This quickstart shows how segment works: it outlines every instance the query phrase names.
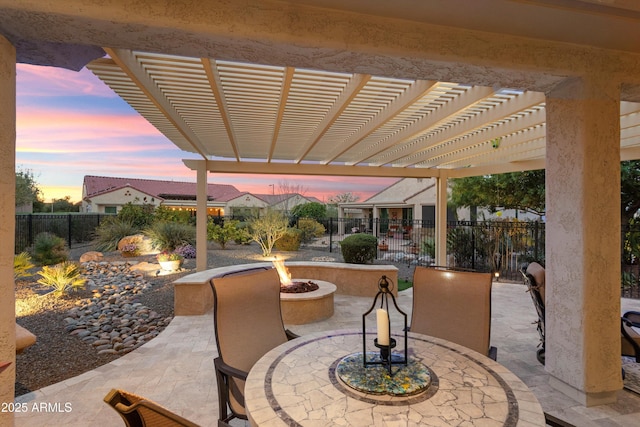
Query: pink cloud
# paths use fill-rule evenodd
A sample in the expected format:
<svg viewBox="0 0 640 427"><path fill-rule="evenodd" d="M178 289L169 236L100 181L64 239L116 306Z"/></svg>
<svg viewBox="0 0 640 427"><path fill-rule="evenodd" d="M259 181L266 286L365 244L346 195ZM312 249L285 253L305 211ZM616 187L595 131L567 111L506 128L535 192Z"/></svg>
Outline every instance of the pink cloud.
<svg viewBox="0 0 640 427"><path fill-rule="evenodd" d="M67 70L61 68L37 66L25 64L17 64L16 68L17 92L17 96L39 96L43 97L89 95L99 97L116 98L117 96L110 88L103 83L91 72L85 68L78 72Z"/></svg>
<svg viewBox="0 0 640 427"><path fill-rule="evenodd" d="M83 152L92 153L104 151L131 152L136 152L167 149L173 146L160 132L145 120L138 116L122 114L104 114L46 110L35 107L21 109L17 117L17 135L16 148L18 152L44 152L48 153Z"/></svg>
<svg viewBox="0 0 640 427"><path fill-rule="evenodd" d="M181 163L183 158L194 158L192 154L181 152L156 129L123 102L114 99L118 97L87 69L76 72L61 69L17 64L17 119L16 164L24 169L32 169L46 198L61 198L69 194L75 202L80 199L84 175L95 175L195 182L196 174ZM209 174L209 182L234 185L240 190L263 194L272 192L269 183L278 186L280 182L292 182L306 190L305 195L325 200L336 194L350 192L361 196L362 201L395 181L394 179L378 178L311 177L276 175Z"/></svg>

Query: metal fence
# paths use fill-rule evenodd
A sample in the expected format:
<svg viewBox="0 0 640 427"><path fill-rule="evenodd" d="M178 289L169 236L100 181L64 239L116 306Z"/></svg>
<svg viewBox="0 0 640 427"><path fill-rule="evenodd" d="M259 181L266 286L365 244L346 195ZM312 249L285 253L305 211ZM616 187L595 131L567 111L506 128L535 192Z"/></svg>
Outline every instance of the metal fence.
<svg viewBox="0 0 640 427"><path fill-rule="evenodd" d="M502 279L521 281L519 270L521 265L533 261L544 262L545 250L545 222L496 220L498 221L449 222L447 226L447 265L481 271L498 272ZM347 236L357 233L369 233L378 238L378 259L410 265L431 265L435 259L435 224L430 221L399 219L326 218L318 221L325 227L326 232L323 238L328 241L329 251L339 251L339 242ZM50 232L65 239L69 247L92 241L95 235L95 230L105 218L114 215L104 214L67 213L63 214L16 214L15 253L21 252L32 246L35 238L39 233ZM623 227L622 236L622 268L621 291L623 297L640 299L640 225ZM216 217L219 222L232 217Z"/></svg>
<svg viewBox="0 0 640 427"><path fill-rule="evenodd" d="M15 239L15 253L19 253L25 250L32 245L36 236L43 232L49 232L65 239L69 248L80 243L90 242L94 237L95 230L103 219L114 215L110 214L68 213L62 214L16 214Z"/></svg>
<svg viewBox="0 0 640 427"><path fill-rule="evenodd" d="M628 225L623 227L622 236L622 296L630 298L640 299L640 225Z"/></svg>
<svg viewBox="0 0 640 427"><path fill-rule="evenodd" d="M536 260L544 263L545 224L540 222L516 221L476 221L472 222L449 222L447 228L447 265L481 271L497 272L502 277L512 280L521 280L519 269L521 265ZM331 250L337 250L339 240L356 233L367 233L376 236L378 240L378 258L396 263L403 263L421 265L431 265L435 259L435 225L432 221L342 218L336 219L319 220L325 227Z"/></svg>

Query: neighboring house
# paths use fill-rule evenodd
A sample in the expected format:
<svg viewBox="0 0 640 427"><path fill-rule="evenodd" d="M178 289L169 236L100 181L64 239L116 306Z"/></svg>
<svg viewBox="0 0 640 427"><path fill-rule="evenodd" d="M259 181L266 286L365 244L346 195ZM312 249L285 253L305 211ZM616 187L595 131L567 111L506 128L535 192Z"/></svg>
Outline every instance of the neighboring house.
<svg viewBox="0 0 640 427"><path fill-rule="evenodd" d="M82 211L98 213L117 213L126 203L139 204L147 204L167 207L173 209L195 211L196 207L196 183L140 179L92 176L85 176L83 186ZM268 207L287 212L297 205L310 202L320 202L316 197L306 197L297 193L280 195L253 194L246 192L242 192L232 185L214 184L208 184L208 215L221 216L225 215L242 216L246 217L263 211Z"/></svg>
<svg viewBox="0 0 640 427"><path fill-rule="evenodd" d="M196 205L196 183L126 178L91 176L85 176L83 185L82 212L109 213L117 213L126 203L141 204L160 205L174 209L195 211ZM239 196L241 192L232 185L214 184L208 184L208 193L207 209L209 215L224 215L227 202Z"/></svg>
<svg viewBox="0 0 640 427"><path fill-rule="evenodd" d="M298 193L290 193L288 194L257 194L256 196L265 201L273 209L287 212L291 211L294 207L302 204L314 202L323 204L323 202L314 197L304 196Z"/></svg>
<svg viewBox="0 0 640 427"><path fill-rule="evenodd" d="M408 224L417 221L423 221L431 224L435 223L436 205L436 182L434 178L404 178L362 202L341 203L338 205L340 218L356 218L363 219L366 225L368 219L378 219L383 222L388 222L390 227L400 227L403 223ZM478 210L476 216L477 220L501 218L538 219L538 216L527 213L523 211L505 210L492 214L485 210ZM471 220L471 211L467 208L460 208L455 211L447 210L447 221Z"/></svg>
<svg viewBox="0 0 640 427"><path fill-rule="evenodd" d="M226 214L236 217L250 217L264 210L269 206L267 202L261 198L253 194L246 192L242 192L237 196L229 200L226 205L227 209L225 210Z"/></svg>
<svg viewBox="0 0 640 427"><path fill-rule="evenodd" d="M339 217L386 219L399 222L404 219L408 221L419 220L435 220L435 209L436 193L435 178L404 178L379 192L363 202L340 203L338 206L339 210Z"/></svg>

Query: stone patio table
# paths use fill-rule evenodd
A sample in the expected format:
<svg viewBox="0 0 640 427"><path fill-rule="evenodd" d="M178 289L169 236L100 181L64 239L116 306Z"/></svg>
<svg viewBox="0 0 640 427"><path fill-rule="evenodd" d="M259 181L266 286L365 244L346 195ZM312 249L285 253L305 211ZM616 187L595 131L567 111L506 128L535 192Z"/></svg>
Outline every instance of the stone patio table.
<svg viewBox="0 0 640 427"><path fill-rule="evenodd" d="M309 334L283 344L263 356L250 371L245 387L245 402L251 426L360 426L383 425L395 426L422 425L467 425L517 427L545 425L544 413L535 396L521 380L500 364L474 351L447 341L409 332L408 357L425 365L431 374L431 384L426 391L406 396L362 392L345 384L337 373L336 368L345 357L362 351L362 331L350 330L338 330ZM376 336L372 331L371 340Z"/></svg>

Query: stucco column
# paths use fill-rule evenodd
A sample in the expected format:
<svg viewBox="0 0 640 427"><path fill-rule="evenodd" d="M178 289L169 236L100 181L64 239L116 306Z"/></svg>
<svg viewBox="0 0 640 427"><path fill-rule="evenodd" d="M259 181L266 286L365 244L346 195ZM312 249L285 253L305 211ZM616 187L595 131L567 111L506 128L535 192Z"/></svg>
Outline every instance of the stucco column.
<svg viewBox="0 0 640 427"><path fill-rule="evenodd" d="M208 215L207 204L208 200L207 163L206 161L199 161L197 164L197 184L196 207L196 271L203 271L207 269L207 225Z"/></svg>
<svg viewBox="0 0 640 427"><path fill-rule="evenodd" d="M447 266L447 247L446 243L447 231L447 199L448 195L447 188L447 176L442 175L436 179L436 200L435 231L436 261L435 259L436 265L443 266Z"/></svg>
<svg viewBox="0 0 640 427"><path fill-rule="evenodd" d="M15 235L15 153L16 131L16 56L15 49L4 37L0 36L0 207L0 358L0 362L11 362L10 367L0 374L0 402L13 402L14 398L15 370L15 297L13 271L14 245ZM4 426L13 425L13 413L0 411L0 425Z"/></svg>
<svg viewBox="0 0 640 427"><path fill-rule="evenodd" d="M546 157L546 205L547 209L546 252L546 369L552 376L552 385L587 406L615 402L617 390L621 389L620 330L620 98L619 85L606 76L590 76L568 80L547 94L546 105L547 140Z"/></svg>

